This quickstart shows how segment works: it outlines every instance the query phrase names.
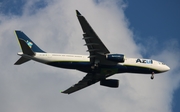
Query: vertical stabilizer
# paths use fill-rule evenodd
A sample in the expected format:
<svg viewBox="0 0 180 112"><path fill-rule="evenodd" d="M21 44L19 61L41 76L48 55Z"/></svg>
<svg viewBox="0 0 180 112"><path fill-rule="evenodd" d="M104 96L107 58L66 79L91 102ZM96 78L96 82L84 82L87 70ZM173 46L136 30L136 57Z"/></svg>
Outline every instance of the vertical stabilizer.
<svg viewBox="0 0 180 112"><path fill-rule="evenodd" d="M22 32L20 31L15 31L15 33L17 37L19 43L22 50L23 54L30 56L30 57L35 55L36 52L43 52L44 54L44 51L39 48L35 43ZM15 64L15 65L19 65L24 63L32 59L28 58L27 60L27 58L22 55L22 56Z"/></svg>
<svg viewBox="0 0 180 112"><path fill-rule="evenodd" d="M42 50L29 38L21 31L15 31L15 33L19 42L20 45L23 52L24 54L23 48L24 50L23 45L26 44L27 44L32 51L35 52L45 52Z"/></svg>

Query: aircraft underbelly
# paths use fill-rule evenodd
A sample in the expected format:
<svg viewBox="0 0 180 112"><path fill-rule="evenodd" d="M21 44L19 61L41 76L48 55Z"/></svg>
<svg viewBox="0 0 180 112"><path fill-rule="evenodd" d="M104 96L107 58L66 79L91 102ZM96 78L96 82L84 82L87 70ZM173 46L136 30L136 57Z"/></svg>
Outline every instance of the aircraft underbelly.
<svg viewBox="0 0 180 112"><path fill-rule="evenodd" d="M99 65L98 68L95 68L96 72L102 74L109 74L124 73L136 73L151 74L152 72L157 73L158 73L158 71L148 68L133 66L116 65ZM57 67L69 69L76 69L80 71L85 72L87 73L92 72L91 66L92 66L90 62L48 62L50 63L46 63L46 64Z"/></svg>

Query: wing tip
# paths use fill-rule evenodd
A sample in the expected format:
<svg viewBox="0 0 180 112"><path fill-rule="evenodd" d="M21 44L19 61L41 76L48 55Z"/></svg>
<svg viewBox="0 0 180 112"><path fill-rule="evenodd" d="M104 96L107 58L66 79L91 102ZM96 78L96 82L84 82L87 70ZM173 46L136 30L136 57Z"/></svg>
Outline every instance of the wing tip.
<svg viewBox="0 0 180 112"><path fill-rule="evenodd" d="M77 16L81 16L81 13L77 10L76 9L76 14Z"/></svg>
<svg viewBox="0 0 180 112"><path fill-rule="evenodd" d="M67 95L71 94L64 91L61 91L61 93L65 94L69 94Z"/></svg>

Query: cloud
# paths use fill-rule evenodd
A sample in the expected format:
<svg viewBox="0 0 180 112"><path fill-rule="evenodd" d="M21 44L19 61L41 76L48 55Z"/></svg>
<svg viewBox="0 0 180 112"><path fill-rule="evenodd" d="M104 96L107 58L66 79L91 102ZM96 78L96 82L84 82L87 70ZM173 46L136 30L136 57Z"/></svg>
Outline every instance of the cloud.
<svg viewBox="0 0 180 112"><path fill-rule="evenodd" d="M46 5L42 8L35 7L32 13L31 9L33 5L38 1L36 0L26 3L21 16L17 15L10 15L0 14L0 49L1 53L0 66L1 70L0 81L0 108L2 112L17 111L35 112L64 111L76 111L113 112L122 111L127 112L131 111L144 112L158 112L160 111L167 112L171 111L172 94L180 79L177 75L172 75L174 74L173 70L177 70L178 65L176 61L169 61L169 59L177 58L174 52L165 50L152 58L163 60L172 66L171 72L163 73L165 74L155 76L155 80L150 80L150 76L146 75L120 74L111 77L120 79L120 86L118 89L114 89L102 87L96 84L85 89L70 95L61 94L60 91L66 89L81 80L85 74L81 72L73 70L67 70L51 67L31 61L19 66L14 66L13 64L19 57L15 54L20 50L15 38L14 31L16 29L24 31L32 40L44 50L48 52L70 53L81 54L89 54L85 52L87 48L83 46L84 42L82 39L82 31L78 21L75 15L75 10L78 9L86 18L109 50L115 53L123 53L127 55L127 57L142 57L140 53L141 48L137 46L133 39L134 34L128 27L129 23L124 14L124 6L127 6L121 1L114 1L102 0L98 1L82 0L68 0L70 1L63 0L45 1ZM174 81L173 76L176 76L176 81L172 83Z"/></svg>

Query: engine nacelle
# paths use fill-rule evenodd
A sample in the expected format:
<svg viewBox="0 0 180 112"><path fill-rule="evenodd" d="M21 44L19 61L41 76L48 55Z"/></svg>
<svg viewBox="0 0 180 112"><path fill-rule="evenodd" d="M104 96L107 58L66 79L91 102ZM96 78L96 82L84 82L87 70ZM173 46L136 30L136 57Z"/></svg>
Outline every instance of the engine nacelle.
<svg viewBox="0 0 180 112"><path fill-rule="evenodd" d="M108 87L117 88L119 85L119 80L113 79L105 79L107 80L102 80L100 81L100 85Z"/></svg>
<svg viewBox="0 0 180 112"><path fill-rule="evenodd" d="M124 62L125 60L125 56L122 54L108 54L107 56L106 54L106 59L111 61L118 62Z"/></svg>

